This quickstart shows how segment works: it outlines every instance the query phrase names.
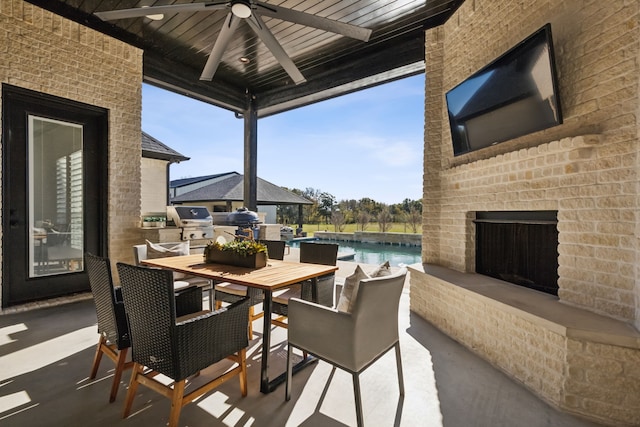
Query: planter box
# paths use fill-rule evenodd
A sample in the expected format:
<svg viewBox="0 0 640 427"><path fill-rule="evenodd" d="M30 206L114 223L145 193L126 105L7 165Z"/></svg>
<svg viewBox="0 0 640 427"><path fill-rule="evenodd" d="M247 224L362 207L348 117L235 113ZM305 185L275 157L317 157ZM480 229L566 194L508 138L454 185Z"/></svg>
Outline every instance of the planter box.
<svg viewBox="0 0 640 427"><path fill-rule="evenodd" d="M267 258L266 253L258 253L253 255L245 256L229 251L208 251L205 257L205 262L211 263L231 265L236 266L250 268L261 268L266 266L267 262Z"/></svg>

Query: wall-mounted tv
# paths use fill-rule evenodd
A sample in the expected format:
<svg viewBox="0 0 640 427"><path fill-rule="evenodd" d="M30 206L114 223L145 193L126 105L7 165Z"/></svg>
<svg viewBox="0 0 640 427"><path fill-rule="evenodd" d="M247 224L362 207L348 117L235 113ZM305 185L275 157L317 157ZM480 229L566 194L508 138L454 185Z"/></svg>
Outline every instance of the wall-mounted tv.
<svg viewBox="0 0 640 427"><path fill-rule="evenodd" d="M541 130L561 124L562 120L557 81L550 24L546 25L511 49L446 93L446 98L454 152L456 156Z"/></svg>

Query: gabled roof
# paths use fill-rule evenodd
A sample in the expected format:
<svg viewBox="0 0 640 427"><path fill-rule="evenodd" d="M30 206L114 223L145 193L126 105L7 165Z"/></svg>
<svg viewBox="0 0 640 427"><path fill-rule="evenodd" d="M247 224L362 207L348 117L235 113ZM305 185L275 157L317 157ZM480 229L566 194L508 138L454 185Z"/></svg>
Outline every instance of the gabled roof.
<svg viewBox="0 0 640 427"><path fill-rule="evenodd" d="M179 188L188 185L194 184L211 180L226 176L227 175L240 175L236 172L227 172L223 173L196 177L184 178L170 181L170 188Z"/></svg>
<svg viewBox="0 0 640 427"><path fill-rule="evenodd" d="M155 138L143 131L142 132L142 157L168 161L172 163L189 160L190 158L185 156L169 147Z"/></svg>
<svg viewBox="0 0 640 427"><path fill-rule="evenodd" d="M216 179L227 174L229 176L186 193L173 197L170 201L173 203L184 203L210 201L244 201L244 176L235 172L231 173L215 175L171 181L169 186L173 188L204 181L208 179ZM307 199L260 178L257 178L257 203L263 205L309 204L314 204Z"/></svg>

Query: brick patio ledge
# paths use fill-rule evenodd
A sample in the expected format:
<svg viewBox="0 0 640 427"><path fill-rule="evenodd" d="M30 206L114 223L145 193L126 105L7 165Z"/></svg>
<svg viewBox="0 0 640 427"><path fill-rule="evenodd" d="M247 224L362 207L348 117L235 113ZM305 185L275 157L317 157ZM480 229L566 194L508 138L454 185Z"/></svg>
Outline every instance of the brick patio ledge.
<svg viewBox="0 0 640 427"><path fill-rule="evenodd" d="M420 265L411 265L412 269L422 272L487 298L487 303L500 305L502 310L524 318L531 322L563 336L570 338L618 346L640 349L640 332L630 323L612 318L561 302L557 297L476 273L463 273L440 266L428 264Z"/></svg>
<svg viewBox="0 0 640 427"><path fill-rule="evenodd" d="M639 426L640 421L640 333L632 324L560 302L557 297L474 273L463 273L440 266L427 264L412 264L410 268L410 306L411 310L521 383L553 406L608 425L625 426Z"/></svg>

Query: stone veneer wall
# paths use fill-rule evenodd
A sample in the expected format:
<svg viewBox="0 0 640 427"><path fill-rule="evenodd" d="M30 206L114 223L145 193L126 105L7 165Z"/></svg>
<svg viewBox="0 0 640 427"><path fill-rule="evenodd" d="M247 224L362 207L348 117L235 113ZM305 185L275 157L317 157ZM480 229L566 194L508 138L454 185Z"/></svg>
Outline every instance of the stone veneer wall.
<svg viewBox="0 0 640 427"><path fill-rule="evenodd" d="M421 236L418 234L405 233L387 232L369 232L357 231L353 233L320 231L316 231L313 236L319 239L342 241L347 241L378 244L386 244L402 246L421 246Z"/></svg>
<svg viewBox="0 0 640 427"><path fill-rule="evenodd" d="M640 327L640 310L638 230L638 171L640 84L640 3L636 1L550 0L523 3L504 0L467 0L444 26L426 32L426 74L423 227L423 261L463 272L474 272L475 242L474 211L558 210L559 250L559 299L563 303ZM588 416L618 423L639 424L640 387L623 381L629 374L640 384L640 373L628 367L640 360L638 345L609 347L581 341L566 340L528 322L485 312L477 300L451 286L454 301L446 301L443 282L413 270L411 277L412 309L441 327L553 403ZM564 124L459 157L453 156L444 95L447 91L548 22L552 27ZM526 365L532 359L525 354L518 357L520 342L516 337L523 336L540 352L559 347L557 366L549 369L565 373L560 383L535 370L530 373L500 359L523 357ZM607 390L625 386L629 397L623 402L636 410L635 417L628 417L594 395L600 383ZM516 323L517 331L498 335L505 342L499 355L490 346L477 341L488 339L505 323ZM587 374L578 365L608 367ZM579 390L576 378L582 376L593 382ZM623 358L610 364L604 354L615 354ZM485 329L469 328L478 321ZM456 317L459 311L477 315ZM451 327L461 323L474 333L464 332L466 327Z"/></svg>
<svg viewBox="0 0 640 427"><path fill-rule="evenodd" d="M140 184L141 120L142 51L124 43L20 0L0 0L0 82L109 109L109 201L108 206L109 256L114 259L133 262L131 246L139 241Z"/></svg>

